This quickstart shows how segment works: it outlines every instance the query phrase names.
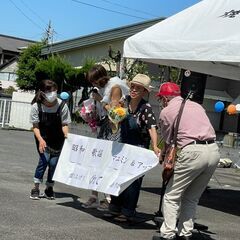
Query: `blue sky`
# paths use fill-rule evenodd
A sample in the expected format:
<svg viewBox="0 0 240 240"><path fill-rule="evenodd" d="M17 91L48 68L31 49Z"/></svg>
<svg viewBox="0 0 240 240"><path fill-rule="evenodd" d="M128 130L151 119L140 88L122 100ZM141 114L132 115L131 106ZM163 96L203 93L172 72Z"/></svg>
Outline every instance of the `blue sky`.
<svg viewBox="0 0 240 240"><path fill-rule="evenodd" d="M200 0L1 0L0 4L1 8L1 15L0 34L8 35L35 40L40 40L42 37L50 19L55 33L53 35L54 42L61 41L78 37L131 24L159 17L168 17L190 6L200 2Z"/></svg>

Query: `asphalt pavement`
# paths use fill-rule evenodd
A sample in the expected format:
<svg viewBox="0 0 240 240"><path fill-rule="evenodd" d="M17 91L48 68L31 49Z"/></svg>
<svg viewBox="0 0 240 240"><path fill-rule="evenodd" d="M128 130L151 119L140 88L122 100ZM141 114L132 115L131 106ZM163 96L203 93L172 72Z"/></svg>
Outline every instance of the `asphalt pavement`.
<svg viewBox="0 0 240 240"><path fill-rule="evenodd" d="M55 184L56 200L51 200L43 199L34 201L29 199L30 191L33 185L32 180L35 169L38 159L32 132L27 131L9 130L0 130L0 240L94 240L92 239L101 240L135 240L133 239L143 240L152 239L152 235L158 235L158 228L153 220L154 216L154 212L158 210L161 181L161 166L157 167L147 174L144 179L137 210L139 223L135 224L129 224L116 222L109 218L104 218L103 214L96 210L88 210L81 208L81 202L87 201L90 191L80 189L57 183ZM203 239L230 240L235 239L239 239L240 231L239 225L240 219L240 170L233 168L218 168L212 178L207 189L204 193L200 201L195 221L208 227L208 231L202 232L194 231L194 239L198 240ZM236 163L239 159L239 149L228 148L220 148L222 156L230 158ZM41 190L44 190L44 186L41 186Z"/></svg>

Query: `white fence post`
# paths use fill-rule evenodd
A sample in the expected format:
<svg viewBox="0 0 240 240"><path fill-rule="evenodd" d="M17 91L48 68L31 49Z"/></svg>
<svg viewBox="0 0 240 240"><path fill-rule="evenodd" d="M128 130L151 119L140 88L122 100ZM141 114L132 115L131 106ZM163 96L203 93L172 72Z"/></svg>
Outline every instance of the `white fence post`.
<svg viewBox="0 0 240 240"><path fill-rule="evenodd" d="M2 123L2 128L4 128L5 122L5 117L6 107L7 101L8 100L4 99L3 104L3 110Z"/></svg>

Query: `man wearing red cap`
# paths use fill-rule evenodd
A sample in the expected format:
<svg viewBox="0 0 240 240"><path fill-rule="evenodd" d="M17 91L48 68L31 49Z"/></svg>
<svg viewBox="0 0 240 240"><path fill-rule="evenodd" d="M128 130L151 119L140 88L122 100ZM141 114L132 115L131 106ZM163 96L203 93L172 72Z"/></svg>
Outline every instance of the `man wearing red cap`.
<svg viewBox="0 0 240 240"><path fill-rule="evenodd" d="M184 106L177 133L177 147L179 148L178 157L175 164L174 172L167 185L163 201L163 210L164 221L160 229L161 235L160 239L192 239L193 222L199 198L206 187L212 175L216 168L220 158L218 147L214 140L216 137L215 132L202 106L199 104L188 99ZM180 89L178 85L170 82L161 84L158 95L163 108L160 114L160 128L161 136L165 143L165 150L171 143L173 131L179 111L183 99L180 95ZM165 152L163 149L159 160L162 160ZM177 217L179 221L177 225Z"/></svg>

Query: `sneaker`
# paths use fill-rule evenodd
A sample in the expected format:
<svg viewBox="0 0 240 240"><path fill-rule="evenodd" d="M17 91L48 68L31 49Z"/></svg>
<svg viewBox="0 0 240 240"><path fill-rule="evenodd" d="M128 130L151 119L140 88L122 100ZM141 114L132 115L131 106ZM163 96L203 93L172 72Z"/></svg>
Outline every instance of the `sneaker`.
<svg viewBox="0 0 240 240"><path fill-rule="evenodd" d="M91 196L86 203L83 203L82 206L84 208L90 209L91 208L98 208L99 206L99 201L97 197L93 196Z"/></svg>
<svg viewBox="0 0 240 240"><path fill-rule="evenodd" d="M40 198L39 193L40 195L40 193L39 189L35 188L34 187L31 191L30 199L35 200L39 200Z"/></svg>
<svg viewBox="0 0 240 240"><path fill-rule="evenodd" d="M99 208L98 206L97 210L105 212L103 211L109 211L109 203L107 199L103 199L105 200L101 200L100 203Z"/></svg>
<svg viewBox="0 0 240 240"><path fill-rule="evenodd" d="M47 187L44 192L45 193L45 197L50 200L56 199L55 198L53 188L54 187Z"/></svg>

